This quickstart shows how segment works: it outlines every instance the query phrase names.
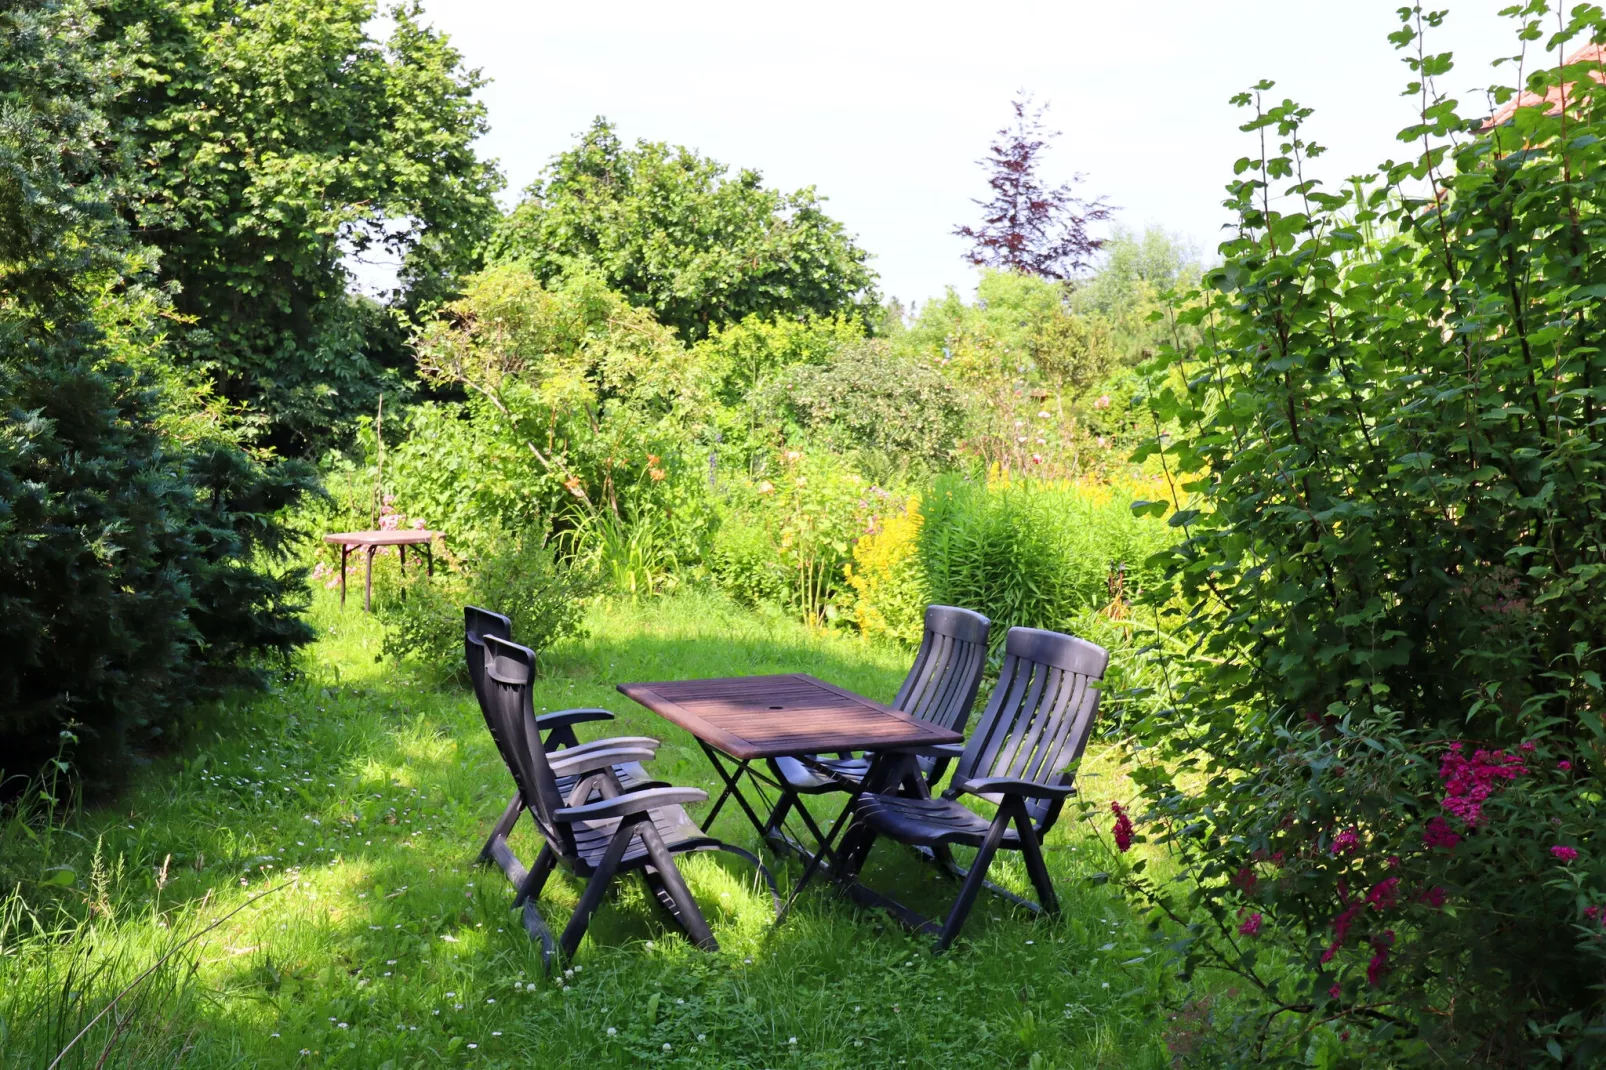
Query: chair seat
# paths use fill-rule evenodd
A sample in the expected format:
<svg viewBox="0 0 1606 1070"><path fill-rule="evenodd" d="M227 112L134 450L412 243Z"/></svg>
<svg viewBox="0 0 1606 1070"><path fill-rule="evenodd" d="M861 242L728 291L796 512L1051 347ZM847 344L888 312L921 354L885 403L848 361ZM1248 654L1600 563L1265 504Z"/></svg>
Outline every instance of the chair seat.
<svg viewBox="0 0 1606 1070"><path fill-rule="evenodd" d="M622 788L628 792L643 784L651 782L652 779L639 762L618 763L611 767ZM581 778L577 773L556 777L557 789L564 799L568 799ZM564 752L558 751L559 756Z"/></svg>
<svg viewBox="0 0 1606 1070"><path fill-rule="evenodd" d="M818 794L836 790L847 790L849 783L859 783L867 773L871 763L869 757L847 758L831 758L815 755L811 760L833 771L837 777L829 776L800 759L793 757L779 757L772 760L774 770L791 791L803 794Z"/></svg>
<svg viewBox="0 0 1606 1070"><path fill-rule="evenodd" d="M651 812L652 820L669 851L675 853L721 846L720 842L707 835L680 805L668 805L654 808ZM572 825L578 857L573 868L583 876L589 874L600 861L618 829L621 820L615 818L576 822ZM625 870L637 867L648 862L648 853L639 837L634 839L621 860L620 869Z"/></svg>
<svg viewBox="0 0 1606 1070"><path fill-rule="evenodd" d="M924 846L956 843L979 848L990 827L992 821L956 801L942 798L914 798L902 796L866 794L860 797L856 805L856 813L873 831L905 843ZM1012 824L1003 837L1002 846L1019 849L1020 838Z"/></svg>

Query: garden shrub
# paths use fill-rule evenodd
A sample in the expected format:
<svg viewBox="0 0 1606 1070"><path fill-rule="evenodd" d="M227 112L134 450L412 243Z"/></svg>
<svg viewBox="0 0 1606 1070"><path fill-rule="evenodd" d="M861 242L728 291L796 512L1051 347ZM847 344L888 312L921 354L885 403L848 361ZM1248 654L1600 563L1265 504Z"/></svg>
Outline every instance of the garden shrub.
<svg viewBox="0 0 1606 1070"><path fill-rule="evenodd" d="M493 530L474 540L463 552L449 555L433 577L416 571L403 583L398 596L381 601L377 608L385 629L382 655L408 660L433 679L463 679L463 608L470 603L502 613L512 619L514 639L540 653L562 638L583 636L586 601L596 588L583 572L557 561L539 526L507 532Z"/></svg>
<svg viewBox="0 0 1606 1070"><path fill-rule="evenodd" d="M1240 161L1229 195L1241 223L1188 319L1205 332L1197 348L1166 353L1153 366L1155 415L1178 426L1175 440L1150 444L1178 483L1170 522L1179 539L1149 600L1188 646L1163 665L1168 681L1134 728L1144 827L1183 878L1152 879L1137 862L1121 878L1171 929L1183 977L1201 985L1187 1011L1201 1026L1176 1053L1201 1065L1376 1066L1591 1066L1606 1060L1606 859L1602 774L1606 767L1606 603L1599 595L1606 543L1606 366L1599 335L1606 318L1606 262L1598 239L1606 206L1606 88L1595 81L1597 51L1527 76L1536 98L1492 126L1463 120L1432 86L1451 61L1423 51L1420 33L1439 18L1406 8L1394 42L1408 50L1425 111L1401 136L1422 154L1381 171L1386 181L1331 195L1303 179L1306 109L1265 100L1266 82L1238 98L1269 153ZM1602 11L1580 6L1550 44L1606 40ZM1513 8L1533 41L1548 4ZM1567 84L1565 109L1542 98Z"/></svg>
<svg viewBox="0 0 1606 1070"><path fill-rule="evenodd" d="M1102 608L1113 598L1112 576L1125 568L1126 596L1143 586L1149 573L1146 560L1167 543L1165 526L1147 518L1135 519L1127 507L1138 484L995 479L987 484L952 475L941 478L922 506L924 518L919 537L927 591L933 601L976 609L994 620L994 638L1000 643L1009 626L1064 628L1084 610Z"/></svg>
<svg viewBox="0 0 1606 1070"><path fill-rule="evenodd" d="M845 348L827 363L793 365L767 388L760 405L776 414L791 433L792 441L843 453L866 451L892 457L906 471L911 463L936 468L953 459L964 422L964 408L958 391L944 375L919 361L896 356L886 342L868 341Z"/></svg>

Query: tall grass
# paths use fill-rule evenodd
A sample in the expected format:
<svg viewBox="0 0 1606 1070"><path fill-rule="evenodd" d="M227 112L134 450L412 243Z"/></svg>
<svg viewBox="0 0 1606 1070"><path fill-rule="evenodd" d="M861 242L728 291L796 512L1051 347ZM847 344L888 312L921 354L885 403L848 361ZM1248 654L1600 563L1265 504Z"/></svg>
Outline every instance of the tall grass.
<svg viewBox="0 0 1606 1070"><path fill-rule="evenodd" d="M1125 601L1147 578L1147 559L1171 541L1171 532L1162 521L1133 517L1128 507L1134 495L1121 486L1064 481L1003 480L987 483L945 475L922 504L920 555L932 601L974 608L993 619L999 642L1010 626L1026 626L1065 630L1084 613Z"/></svg>

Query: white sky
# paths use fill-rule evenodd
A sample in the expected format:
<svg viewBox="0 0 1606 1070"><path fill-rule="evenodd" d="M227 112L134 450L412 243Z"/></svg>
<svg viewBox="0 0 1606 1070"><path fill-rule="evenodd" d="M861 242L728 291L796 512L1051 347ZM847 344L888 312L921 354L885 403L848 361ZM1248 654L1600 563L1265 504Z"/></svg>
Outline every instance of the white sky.
<svg viewBox="0 0 1606 1070"><path fill-rule="evenodd" d="M772 187L817 186L828 207L872 254L885 294L922 302L951 284L969 290L974 278L952 229L978 215L970 200L987 192L977 165L1021 86L1050 103L1049 122L1065 133L1045 160L1046 178L1086 174L1082 193L1104 195L1120 208L1116 220L1135 229L1156 222L1213 252L1224 217L1220 204L1233 161L1252 148L1227 97L1264 77L1276 80L1276 90L1316 109L1309 132L1332 150L1317 169L1332 182L1406 151L1392 135L1413 118L1410 101L1399 96L1408 74L1386 35L1398 26L1396 0L1154 0L1150 3L1024 0L911 4L822 0L806 6L701 0L551 4L511 0L424 0L428 17L492 82L483 92L492 128L482 151L499 159L509 181L509 201L599 113L614 121L623 137L682 143L734 167L756 167ZM1482 88L1511 68L1489 69L1492 57L1517 51L1512 25L1495 13L1511 0L1452 0L1450 20L1429 45L1457 53L1457 67L1445 81L1470 115L1486 113Z"/></svg>

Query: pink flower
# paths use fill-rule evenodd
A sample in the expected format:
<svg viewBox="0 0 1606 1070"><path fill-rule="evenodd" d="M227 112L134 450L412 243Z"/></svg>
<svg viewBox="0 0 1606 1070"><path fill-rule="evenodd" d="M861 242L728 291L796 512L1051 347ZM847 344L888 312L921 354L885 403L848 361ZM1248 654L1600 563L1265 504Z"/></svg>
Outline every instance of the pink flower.
<svg viewBox="0 0 1606 1070"><path fill-rule="evenodd" d="M1452 849L1461 842L1461 837L1451 829L1448 823L1441 817L1433 817L1428 823L1423 835L1423 844L1429 848L1439 848Z"/></svg>
<svg viewBox="0 0 1606 1070"><path fill-rule="evenodd" d="M1440 775L1445 787L1444 809L1470 826L1477 826L1482 821L1482 805L1500 786L1500 782L1513 780L1528 772L1520 757L1500 751L1476 750L1470 759L1463 756L1461 743L1451 743L1441 762Z"/></svg>
<svg viewBox="0 0 1606 1070"><path fill-rule="evenodd" d="M1418 896L1418 900L1436 909L1442 908L1446 900L1447 894L1445 889L1440 886L1434 886L1424 891Z"/></svg>
<svg viewBox="0 0 1606 1070"><path fill-rule="evenodd" d="M1322 954L1321 959L1323 963L1329 962L1346 941L1350 929L1356 916L1361 910L1364 904L1358 901L1350 905L1333 919L1332 926L1334 933L1334 940Z"/></svg>
<svg viewBox="0 0 1606 1070"><path fill-rule="evenodd" d="M1559 860L1565 862L1570 862L1574 860L1578 857L1579 853L1575 848L1565 845L1555 845L1550 848L1550 853Z"/></svg>
<svg viewBox="0 0 1606 1070"><path fill-rule="evenodd" d="M1376 884L1368 893L1366 900L1374 909L1381 912L1396 905L1397 899L1397 891L1400 881L1399 877L1390 877Z"/></svg>
<svg viewBox="0 0 1606 1070"><path fill-rule="evenodd" d="M1335 837L1331 846L1331 854L1336 857L1341 854L1353 853L1359 846L1359 839L1357 831L1352 827L1342 831Z"/></svg>
<svg viewBox="0 0 1606 1070"><path fill-rule="evenodd" d="M1524 752L1531 752L1535 750L1536 744L1532 741L1524 741L1519 745L1519 749Z"/></svg>
<svg viewBox="0 0 1606 1070"><path fill-rule="evenodd" d="M1596 905L1592 905L1584 909L1584 917L1591 922L1601 918L1606 912L1602 907Z"/></svg>
<svg viewBox="0 0 1606 1070"><path fill-rule="evenodd" d="M1338 999L1341 995L1341 988L1338 983L1334 983L1328 991L1329 998Z"/></svg>
<svg viewBox="0 0 1606 1070"><path fill-rule="evenodd" d="M1387 867L1391 869L1395 869L1399 867L1401 863L1401 859L1396 855L1390 855L1386 860Z"/></svg>
<svg viewBox="0 0 1606 1070"><path fill-rule="evenodd" d="M1133 842L1133 827L1129 817L1118 802L1111 801L1111 810L1116 818L1113 830L1113 837L1118 850L1124 853L1129 850Z"/></svg>
<svg viewBox="0 0 1606 1070"><path fill-rule="evenodd" d="M1234 884L1247 894L1253 894L1258 882L1257 876L1248 866L1241 867L1233 879Z"/></svg>
<svg viewBox="0 0 1606 1070"><path fill-rule="evenodd" d="M1239 926L1238 930L1240 934L1253 937L1258 935L1262 924L1263 918L1261 913L1256 912L1250 914L1248 918Z"/></svg>
<svg viewBox="0 0 1606 1070"><path fill-rule="evenodd" d="M1570 761L1564 759L1557 763L1557 769L1561 771L1569 771L1572 767Z"/></svg>

